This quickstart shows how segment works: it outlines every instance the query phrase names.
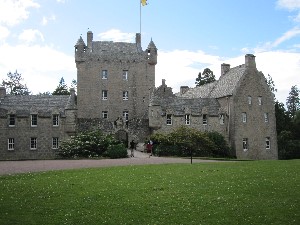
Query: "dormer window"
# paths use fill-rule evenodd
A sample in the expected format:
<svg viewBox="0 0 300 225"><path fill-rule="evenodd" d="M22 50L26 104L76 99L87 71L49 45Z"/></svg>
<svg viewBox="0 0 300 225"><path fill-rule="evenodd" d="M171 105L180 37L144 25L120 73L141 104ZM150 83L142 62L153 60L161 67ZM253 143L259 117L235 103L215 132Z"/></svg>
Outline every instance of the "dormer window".
<svg viewBox="0 0 300 225"><path fill-rule="evenodd" d="M54 114L52 118L52 125L55 126L59 126L59 115L58 114Z"/></svg>
<svg viewBox="0 0 300 225"><path fill-rule="evenodd" d="M225 117L224 119L224 114L220 114L219 119L220 124L223 125L224 123Z"/></svg>

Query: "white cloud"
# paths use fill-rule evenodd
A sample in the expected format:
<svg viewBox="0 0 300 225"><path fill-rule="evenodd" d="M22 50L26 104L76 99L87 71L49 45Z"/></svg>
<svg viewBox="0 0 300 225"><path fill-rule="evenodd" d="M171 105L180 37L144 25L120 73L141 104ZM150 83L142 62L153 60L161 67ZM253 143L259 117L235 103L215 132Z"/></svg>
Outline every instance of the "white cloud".
<svg viewBox="0 0 300 225"><path fill-rule="evenodd" d="M48 24L49 21L55 21L56 20L56 16L54 15L52 15L48 17L44 16L43 16L41 24L44 26Z"/></svg>
<svg viewBox="0 0 300 225"><path fill-rule="evenodd" d="M278 0L277 3L278 6L282 8L284 8L290 10L295 10L300 9L300 0Z"/></svg>
<svg viewBox="0 0 300 225"><path fill-rule="evenodd" d="M119 30L115 29L112 29L105 32L98 34L98 38L99 37L101 41L107 41L124 42L134 42L135 34L131 33L124 33Z"/></svg>
<svg viewBox="0 0 300 225"><path fill-rule="evenodd" d="M24 41L27 43L30 43L35 42L39 40L44 41L44 39L43 34L39 31L35 29L25 29L27 30L23 30L23 32L18 36L19 40Z"/></svg>
<svg viewBox="0 0 300 225"><path fill-rule="evenodd" d="M36 0L1 0L0 3L0 24L2 24L10 26L14 26L27 19L29 15L29 13L28 9L31 8L39 8L40 6L39 4L34 1Z"/></svg>
<svg viewBox="0 0 300 225"><path fill-rule="evenodd" d="M10 32L7 27L1 26L0 24L0 42L3 41L9 36Z"/></svg>
<svg viewBox="0 0 300 225"><path fill-rule="evenodd" d="M48 46L29 45L21 45L13 46L6 44L0 45L0 80L5 79L8 72L13 72L16 70L21 74L30 91L31 91L35 94L48 91L52 92L56 87L61 77L64 77L67 84L71 83L72 79L76 79L76 67L74 61L74 57L67 55Z"/></svg>

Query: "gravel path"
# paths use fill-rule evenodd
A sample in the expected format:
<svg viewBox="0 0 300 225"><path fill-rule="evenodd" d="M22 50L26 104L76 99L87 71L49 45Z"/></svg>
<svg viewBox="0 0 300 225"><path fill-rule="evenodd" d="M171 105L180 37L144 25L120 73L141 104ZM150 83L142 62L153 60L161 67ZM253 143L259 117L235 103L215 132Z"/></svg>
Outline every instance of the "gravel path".
<svg viewBox="0 0 300 225"><path fill-rule="evenodd" d="M182 163L191 163L191 159L173 158L159 157L155 157L151 156L150 159L148 154L137 151L135 151L134 156L136 157L132 157L120 159L111 159L91 160L87 159L81 160L38 160L16 161L0 161L0 175L7 175L20 173L39 172L43 171L60 170L70 169L85 168L108 167L117 166L134 165L157 164ZM218 162L215 160L207 160L193 159L193 163Z"/></svg>

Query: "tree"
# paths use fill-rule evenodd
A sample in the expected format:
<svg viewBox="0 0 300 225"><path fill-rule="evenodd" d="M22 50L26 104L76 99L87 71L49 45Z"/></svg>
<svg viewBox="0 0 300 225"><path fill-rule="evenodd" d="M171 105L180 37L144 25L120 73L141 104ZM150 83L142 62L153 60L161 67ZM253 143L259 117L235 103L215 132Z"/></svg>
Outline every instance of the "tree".
<svg viewBox="0 0 300 225"><path fill-rule="evenodd" d="M7 93L11 95L28 95L31 93L28 89L26 85L22 83L23 79L21 76L21 74L16 71L17 72L13 73L9 72L7 75L8 79L4 80L2 80L2 86L6 88Z"/></svg>
<svg viewBox="0 0 300 225"><path fill-rule="evenodd" d="M53 95L70 95L70 91L68 90L68 86L66 85L63 76L60 80L59 84L55 90L52 94Z"/></svg>
<svg viewBox="0 0 300 225"><path fill-rule="evenodd" d="M299 90L298 89L296 85L291 87L291 91L289 92L289 96L287 97L286 106L287 104L288 113L291 118L294 118L297 110L299 110L300 108Z"/></svg>
<svg viewBox="0 0 300 225"><path fill-rule="evenodd" d="M276 124L276 128L278 136L282 131L289 131L291 127L291 119L288 114L284 106L284 104L277 101L275 103L275 108Z"/></svg>
<svg viewBox="0 0 300 225"><path fill-rule="evenodd" d="M275 88L275 84L271 76L271 75L268 74L268 77L264 79L266 79L266 82L270 90L274 95L274 100L276 99L275 96L275 92L277 92L277 89ZM261 73L263 74L262 71Z"/></svg>
<svg viewBox="0 0 300 225"><path fill-rule="evenodd" d="M197 78L196 79L196 83L195 81L196 87L197 87L216 81L215 76L212 71L208 68L205 68L201 76L201 72L200 71Z"/></svg>

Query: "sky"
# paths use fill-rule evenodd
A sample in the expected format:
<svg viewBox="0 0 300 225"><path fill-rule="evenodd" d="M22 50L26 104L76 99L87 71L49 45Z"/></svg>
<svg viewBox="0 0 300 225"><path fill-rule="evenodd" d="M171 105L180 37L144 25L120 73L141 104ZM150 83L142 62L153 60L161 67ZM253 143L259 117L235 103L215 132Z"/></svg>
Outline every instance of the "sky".
<svg viewBox="0 0 300 225"><path fill-rule="evenodd" d="M158 62L156 66L156 87L162 83L162 79L166 79L166 84L173 89L174 93L179 91L180 86L194 87L199 72L203 72L204 68L210 68L218 79L221 74L221 63L228 63L234 67L245 63L245 54L255 54L257 69L266 75L270 74L277 88L276 99L284 104L292 86L296 85L300 90L300 0L205 0L147 0L147 6L140 6L140 0L127 0L119 1L95 0L0 0L0 81L7 78L7 73L16 71L21 74L30 91L34 94L54 91L62 76L69 87L72 80L77 79L74 55L74 46L80 36L86 41L86 35L88 31L92 31L94 35L94 41L114 41L135 42L135 33L142 33L142 47L145 51L152 38L158 50Z"/></svg>

